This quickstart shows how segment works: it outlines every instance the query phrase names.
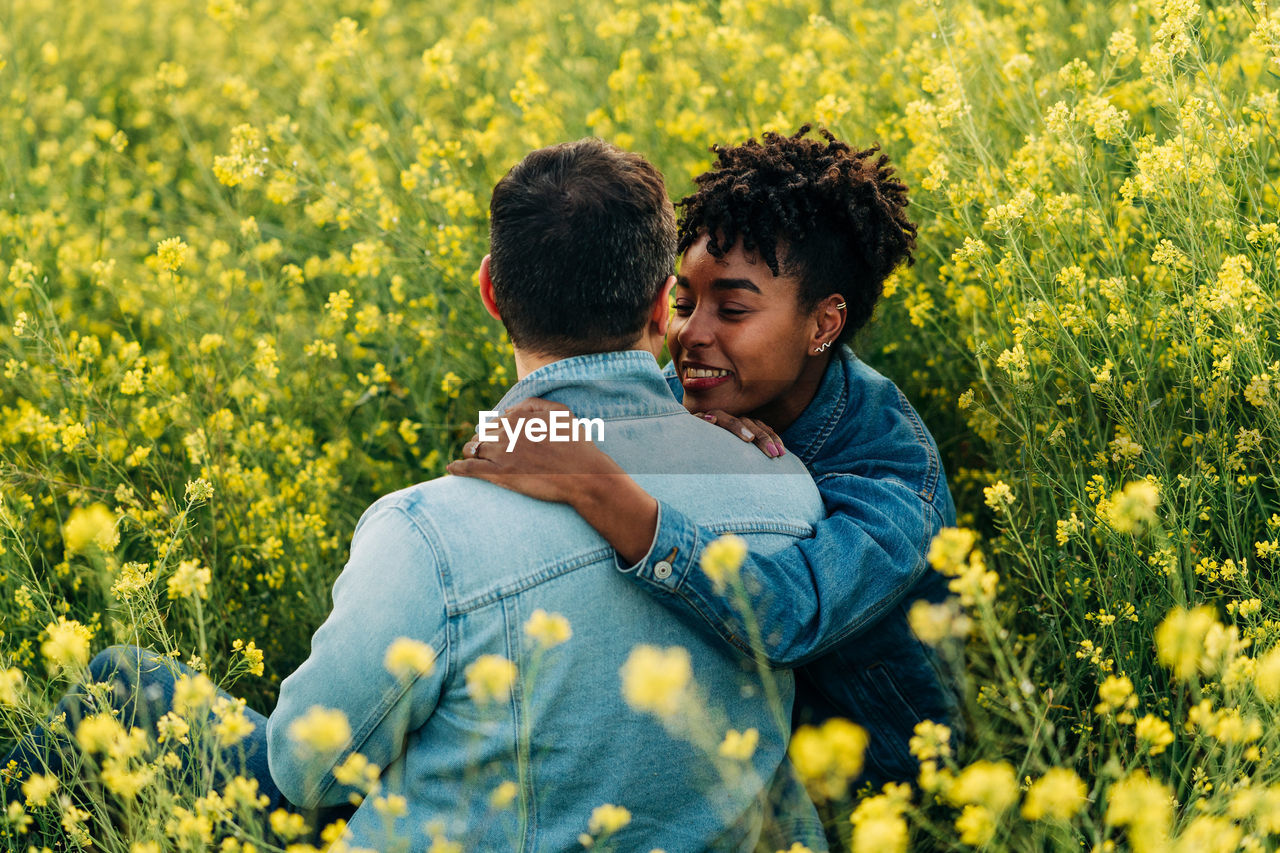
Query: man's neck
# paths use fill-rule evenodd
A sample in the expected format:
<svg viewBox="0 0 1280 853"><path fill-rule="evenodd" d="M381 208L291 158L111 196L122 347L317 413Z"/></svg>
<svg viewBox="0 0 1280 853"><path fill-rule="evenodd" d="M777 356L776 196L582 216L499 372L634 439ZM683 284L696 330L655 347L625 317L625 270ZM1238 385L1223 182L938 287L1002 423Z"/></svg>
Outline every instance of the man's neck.
<svg viewBox="0 0 1280 853"><path fill-rule="evenodd" d="M570 357L565 355L550 355L525 351L517 347L514 352L517 379L521 380L534 371L549 364ZM645 345L644 341L637 341L634 346L618 350L616 352L636 351L653 353L652 347ZM660 357L655 353L655 360Z"/></svg>

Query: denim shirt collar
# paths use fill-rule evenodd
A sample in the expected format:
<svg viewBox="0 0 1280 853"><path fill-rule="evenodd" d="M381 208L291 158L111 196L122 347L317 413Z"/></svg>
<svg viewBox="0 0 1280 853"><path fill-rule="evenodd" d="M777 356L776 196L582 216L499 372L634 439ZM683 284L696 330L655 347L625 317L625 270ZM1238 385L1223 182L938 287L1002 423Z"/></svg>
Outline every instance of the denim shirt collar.
<svg viewBox="0 0 1280 853"><path fill-rule="evenodd" d="M793 452L808 466L813 462L842 419L849 404L849 391L851 383L846 378L857 362L857 358L847 346L842 345L835 352L829 362L819 386L813 398L795 421L780 435L786 447Z"/></svg>
<svg viewBox="0 0 1280 853"><path fill-rule="evenodd" d="M673 396L651 352L637 350L625 350L577 356L561 359L534 370L509 389L495 408L504 410L530 397L541 397L565 405L578 417L623 418L684 413L684 409Z"/></svg>

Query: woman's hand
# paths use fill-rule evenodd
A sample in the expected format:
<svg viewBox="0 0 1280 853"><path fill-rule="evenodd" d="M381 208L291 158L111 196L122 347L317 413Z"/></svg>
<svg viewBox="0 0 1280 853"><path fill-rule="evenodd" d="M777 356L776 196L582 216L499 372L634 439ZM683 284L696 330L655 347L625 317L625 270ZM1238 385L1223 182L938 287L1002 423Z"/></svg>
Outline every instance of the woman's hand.
<svg viewBox="0 0 1280 853"><path fill-rule="evenodd" d="M772 458L779 458L786 453L782 441L775 431L762 421L751 418L733 416L722 410L712 410L705 412L696 412L694 415L729 431L743 440L754 443L761 451Z"/></svg>
<svg viewBox="0 0 1280 853"><path fill-rule="evenodd" d="M449 463L446 469L450 474L481 479L533 498L575 506L588 497L591 484L599 478L626 474L610 457L587 439L534 442L528 440L522 427L509 449L508 433L500 429L498 441L482 442L475 434L463 447L463 458ZM571 412L566 406L539 398L529 398L505 411L501 419L511 422L521 419L547 422L549 436L550 412L557 411Z"/></svg>

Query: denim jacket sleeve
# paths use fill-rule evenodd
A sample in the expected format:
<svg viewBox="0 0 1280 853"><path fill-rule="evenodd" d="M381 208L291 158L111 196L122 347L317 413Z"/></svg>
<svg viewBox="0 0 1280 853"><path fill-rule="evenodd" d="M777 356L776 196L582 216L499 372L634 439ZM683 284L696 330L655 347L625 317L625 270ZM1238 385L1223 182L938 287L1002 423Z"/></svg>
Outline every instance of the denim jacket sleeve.
<svg viewBox="0 0 1280 853"><path fill-rule="evenodd" d="M739 572L758 626L764 654L773 666L792 667L803 664L871 625L904 599L925 572L931 571L925 559L928 544L945 521L936 506L898 480L834 473L816 479L828 516L815 526L814 536L767 556L749 553ZM619 568L685 616L705 625L740 650L750 652L750 633L729 594L716 591L710 578L698 568L702 549L717 536L660 501L658 529L650 552L637 565Z"/></svg>
<svg viewBox="0 0 1280 853"><path fill-rule="evenodd" d="M349 561L333 586L333 610L313 636L310 657L282 683L278 705L267 722L270 773L284 795L296 806L308 808L345 803L355 789L336 782L333 770L356 751L384 770L401 755L408 734L423 725L436 707L447 668L446 621L443 589L435 553L427 536L404 510L389 504L376 504L363 515L353 535ZM350 735L340 747L323 755L311 754L292 737L290 729L317 706L342 712L350 725ZM384 665L388 647L401 636L431 646L436 662L429 673L406 680L397 679Z"/></svg>

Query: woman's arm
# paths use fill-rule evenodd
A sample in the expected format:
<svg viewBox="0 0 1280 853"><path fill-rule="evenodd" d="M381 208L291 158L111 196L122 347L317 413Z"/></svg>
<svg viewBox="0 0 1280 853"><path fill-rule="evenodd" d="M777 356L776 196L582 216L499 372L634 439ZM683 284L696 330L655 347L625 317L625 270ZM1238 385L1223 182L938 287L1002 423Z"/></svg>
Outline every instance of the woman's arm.
<svg viewBox="0 0 1280 853"><path fill-rule="evenodd" d="M878 619L905 597L928 568L924 555L936 531L953 520L944 518L937 505L896 480L832 473L816 480L828 514L815 528L815 535L769 556L749 554L740 569L743 589L758 623L765 656L775 666L796 666L820 655ZM738 605L700 570L701 552L718 535L648 495L613 460L589 442L545 443L532 447L521 441L513 450L481 448L479 458L470 455L449 465L450 473L479 477L533 497L565 503L576 509L619 552L621 570L642 586L664 593L660 599L697 624L704 624L733 646L748 652L752 642ZM523 416L561 406L543 401L530 401L509 413Z"/></svg>

